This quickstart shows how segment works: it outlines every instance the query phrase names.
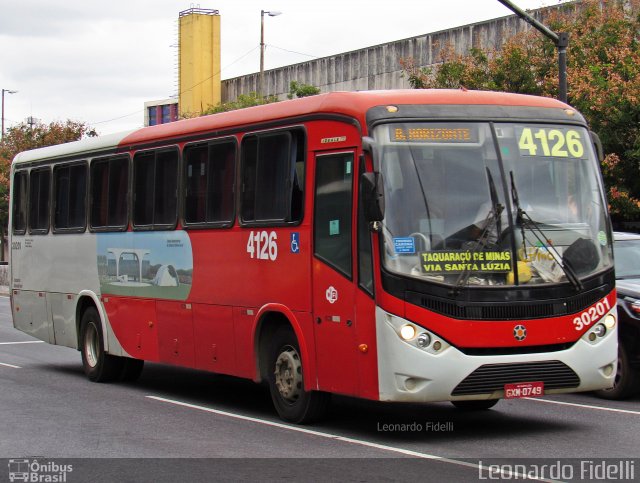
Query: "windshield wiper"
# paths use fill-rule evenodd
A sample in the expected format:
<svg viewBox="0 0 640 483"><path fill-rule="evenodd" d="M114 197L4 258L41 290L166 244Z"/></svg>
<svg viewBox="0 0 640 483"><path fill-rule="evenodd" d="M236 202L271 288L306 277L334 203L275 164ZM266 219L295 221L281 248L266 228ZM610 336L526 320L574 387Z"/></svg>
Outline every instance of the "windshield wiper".
<svg viewBox="0 0 640 483"><path fill-rule="evenodd" d="M472 256L479 251L486 248L489 244L489 238L495 226L495 233L496 239L500 237L502 225L501 216L505 206L499 203L494 181L488 167L486 168L489 184L492 207L490 209L484 221L482 231L480 235L469 250ZM466 284L471 274L471 270L464 270L459 276L451 292L453 295L457 295L461 287Z"/></svg>
<svg viewBox="0 0 640 483"><path fill-rule="evenodd" d="M543 248L545 248L565 274L567 278L577 290L583 290L583 285L576 273L574 269L568 261L560 255L555 247L536 221L533 220L520 205L517 190L514 179L513 171L510 171L511 192L513 203L517 210L516 222L520 224L522 232L524 256L526 257L526 245L525 228L528 228Z"/></svg>

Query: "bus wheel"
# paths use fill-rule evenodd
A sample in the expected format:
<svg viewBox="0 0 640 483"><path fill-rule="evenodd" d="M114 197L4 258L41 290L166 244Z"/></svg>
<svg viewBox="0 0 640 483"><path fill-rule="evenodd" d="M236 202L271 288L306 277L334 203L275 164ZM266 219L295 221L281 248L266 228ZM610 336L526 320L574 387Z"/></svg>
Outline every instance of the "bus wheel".
<svg viewBox="0 0 640 483"><path fill-rule="evenodd" d="M97 382L106 382L115 380L121 375L123 368L123 362L122 358L110 355L105 352L100 318L96 309L91 307L84 311L81 321L81 335L80 339L82 360L84 371L90 381Z"/></svg>
<svg viewBox="0 0 640 483"><path fill-rule="evenodd" d="M144 367L144 360L137 359L133 358L123 357L123 367L120 375L119 380L123 382L133 382L137 380L140 376Z"/></svg>
<svg viewBox="0 0 640 483"><path fill-rule="evenodd" d="M454 406L459 409L472 411L475 410L486 410L491 408L498 403L499 399L490 399L488 400L469 400L451 401Z"/></svg>
<svg viewBox="0 0 640 483"><path fill-rule="evenodd" d="M286 328L280 328L275 333L271 341L269 354L268 379L271 396L275 407L279 415L283 420L295 423L308 423L319 420L327 410L330 394L314 391L308 392L304 391L304 375L298 342L293 332Z"/></svg>
<svg viewBox="0 0 640 483"><path fill-rule="evenodd" d="M623 399L633 394L638 388L638 376L629 362L627 350L623 344L619 344L618 351L617 372L614 380L614 384L612 388L600 390L595 393L598 397L612 400Z"/></svg>

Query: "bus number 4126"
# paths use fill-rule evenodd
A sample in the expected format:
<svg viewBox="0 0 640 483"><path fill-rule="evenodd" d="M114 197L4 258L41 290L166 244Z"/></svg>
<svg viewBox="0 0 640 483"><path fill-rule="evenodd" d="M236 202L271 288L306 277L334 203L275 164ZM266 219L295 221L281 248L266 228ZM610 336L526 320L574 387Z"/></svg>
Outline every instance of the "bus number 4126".
<svg viewBox="0 0 640 483"><path fill-rule="evenodd" d="M268 232L266 231L251 231L248 238L246 250L252 258L275 261L278 255L277 236L275 231Z"/></svg>

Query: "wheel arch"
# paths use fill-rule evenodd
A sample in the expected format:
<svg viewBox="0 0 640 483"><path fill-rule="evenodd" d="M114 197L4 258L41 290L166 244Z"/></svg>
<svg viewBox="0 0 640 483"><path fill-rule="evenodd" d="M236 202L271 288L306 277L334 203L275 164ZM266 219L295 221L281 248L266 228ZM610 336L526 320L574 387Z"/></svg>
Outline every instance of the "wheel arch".
<svg viewBox="0 0 640 483"><path fill-rule="evenodd" d="M315 364L315 360L312 356L313 349L312 326L306 337L299 319L290 309L283 305L277 304L268 304L260 308L256 316L253 331L253 352L255 360L255 373L254 382L266 381L268 368L268 349L271 336L281 327L287 327L292 330L297 339L305 375L304 381L306 391L317 389Z"/></svg>
<svg viewBox="0 0 640 483"><path fill-rule="evenodd" d="M92 291L85 290L79 293L76 306L75 319L78 347L79 351L81 347L80 334L80 324L84 313L88 308L93 307L95 308L99 315L102 329L104 349L108 354L109 350L109 332L107 326L106 317L102 305L98 296Z"/></svg>

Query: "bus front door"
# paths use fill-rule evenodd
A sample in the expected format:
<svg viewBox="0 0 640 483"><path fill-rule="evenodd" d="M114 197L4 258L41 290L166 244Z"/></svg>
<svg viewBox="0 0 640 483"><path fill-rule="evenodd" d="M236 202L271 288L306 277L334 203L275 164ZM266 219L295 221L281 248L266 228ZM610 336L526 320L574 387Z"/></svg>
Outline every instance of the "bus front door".
<svg viewBox="0 0 640 483"><path fill-rule="evenodd" d="M354 151L316 154L314 225L313 290L315 342L316 346L316 363L319 389L326 391L354 395L358 393L358 365L356 343L355 295L356 291L353 273L353 225Z"/></svg>

